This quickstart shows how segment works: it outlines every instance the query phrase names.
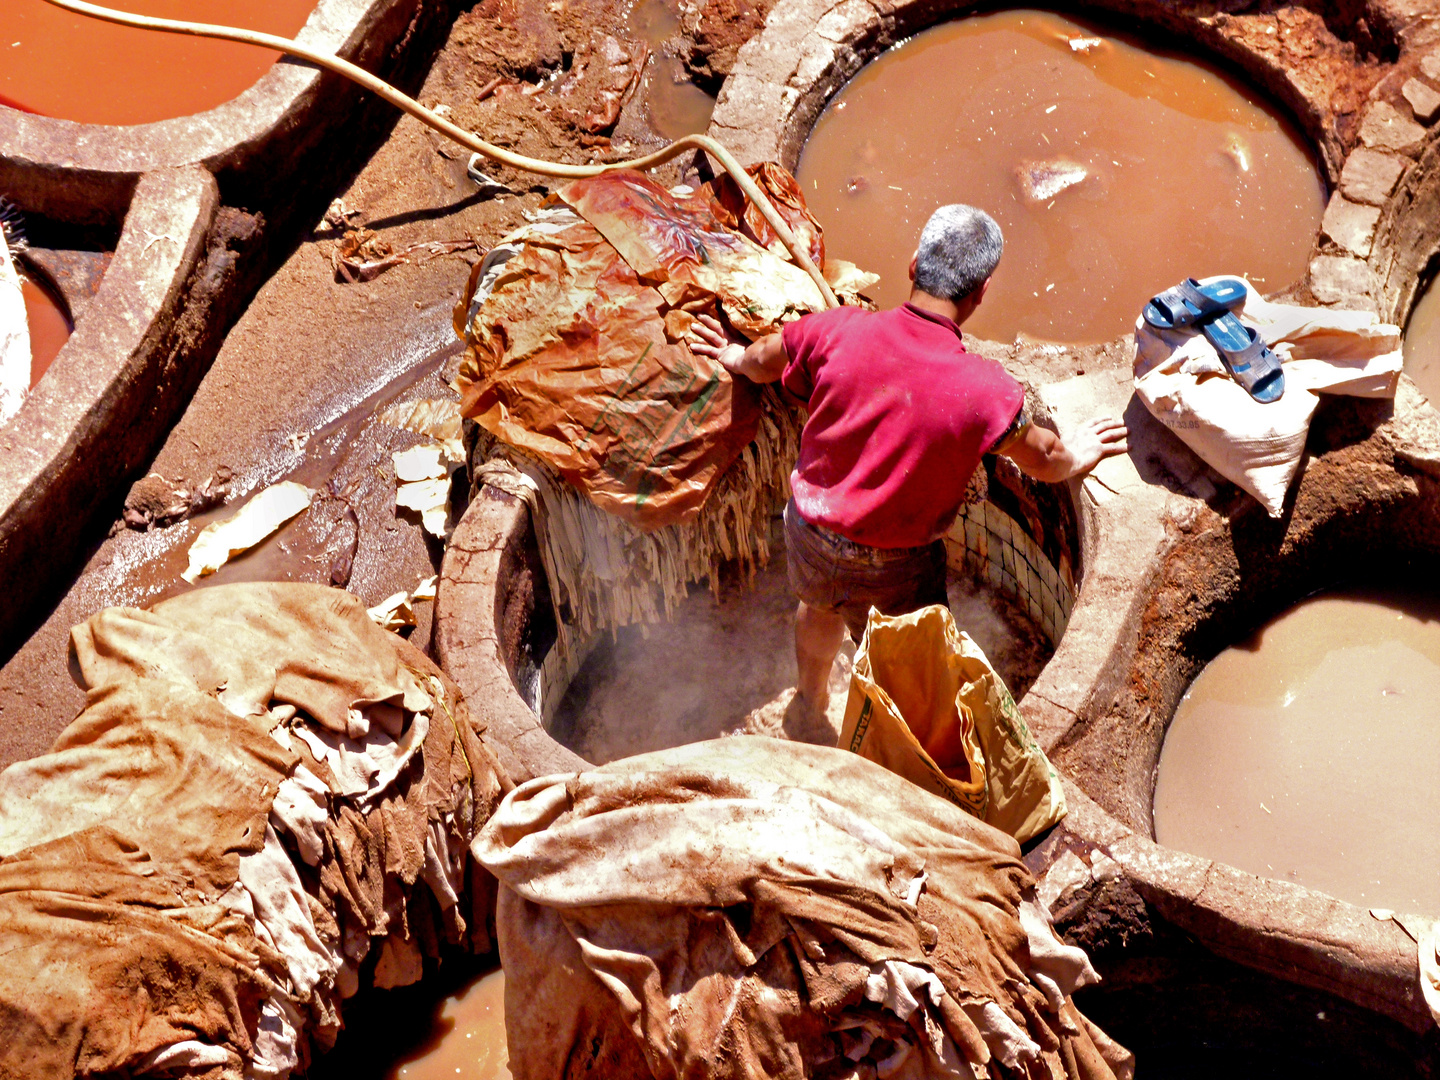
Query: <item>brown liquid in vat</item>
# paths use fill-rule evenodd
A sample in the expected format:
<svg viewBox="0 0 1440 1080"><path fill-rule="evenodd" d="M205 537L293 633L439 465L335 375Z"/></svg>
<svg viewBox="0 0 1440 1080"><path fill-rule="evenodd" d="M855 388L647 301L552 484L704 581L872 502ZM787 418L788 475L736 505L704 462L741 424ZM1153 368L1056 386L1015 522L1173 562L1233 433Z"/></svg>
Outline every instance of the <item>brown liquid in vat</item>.
<svg viewBox="0 0 1440 1080"><path fill-rule="evenodd" d="M195 114L223 104L252 86L279 57L275 52L241 44L123 27L72 13L38 0L4 0L0 71L0 105L90 124L130 125ZM238 26L293 38L302 28L316 0L130 0L118 6L138 14Z"/></svg>
<svg viewBox="0 0 1440 1080"><path fill-rule="evenodd" d="M504 976L502 971L495 971L481 977L446 998L429 1039L392 1066L385 1074L387 1080L509 1080L504 1004Z"/></svg>
<svg viewBox="0 0 1440 1080"><path fill-rule="evenodd" d="M1190 275L1245 273L1263 292L1286 287L1302 275L1323 209L1324 191L1309 152L1293 129L1253 92L1211 67L1048 12L1012 11L937 26L900 45L863 70L833 99L804 148L799 173L805 194L826 229L828 251L883 276L872 295L883 307L902 303L910 290L906 270L923 223L938 205L965 201L992 213L1006 233L1005 253L988 295L966 328L982 338L1007 341L1019 334L1060 342L1102 342L1129 331L1148 296Z"/></svg>
<svg viewBox="0 0 1440 1080"><path fill-rule="evenodd" d="M1433 403L1440 403L1440 289L1431 284L1414 306L1404 334L1404 370Z"/></svg>
<svg viewBox="0 0 1440 1080"><path fill-rule="evenodd" d="M22 279L22 291L24 298L32 354L31 375L31 387L37 384L71 334L73 327L64 309L46 288L28 279Z"/></svg>
<svg viewBox="0 0 1440 1080"><path fill-rule="evenodd" d="M1252 638L1219 654L1197 677L1176 711L1161 755L1154 800L1156 839L1161 843L1267 877L1296 882L1361 906L1428 914L1440 903L1440 691L1440 601L1367 591L1347 591L1306 600L1270 623Z"/></svg>

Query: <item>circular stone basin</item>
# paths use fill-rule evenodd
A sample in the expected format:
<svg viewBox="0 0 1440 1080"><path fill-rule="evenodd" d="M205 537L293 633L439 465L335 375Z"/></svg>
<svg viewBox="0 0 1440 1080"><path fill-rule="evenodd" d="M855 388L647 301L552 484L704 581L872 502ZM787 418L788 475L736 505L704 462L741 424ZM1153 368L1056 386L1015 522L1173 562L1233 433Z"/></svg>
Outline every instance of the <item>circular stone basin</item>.
<svg viewBox="0 0 1440 1080"><path fill-rule="evenodd" d="M1435 288L1432 282L1416 302L1411 312L1404 335L1404 370L1432 402L1440 400L1440 288Z"/></svg>
<svg viewBox="0 0 1440 1080"><path fill-rule="evenodd" d="M126 27L66 11L41 0L6 0L5 63L0 72L0 105L87 124L132 125L196 114L228 102L252 86L279 57L279 53L244 44ZM246 28L293 38L305 23L317 0L189 0L179 7L171 0L132 0L120 6L133 13Z"/></svg>
<svg viewBox="0 0 1440 1080"><path fill-rule="evenodd" d="M1337 592L1307 599L1213 659L1191 684L1175 713L1160 756L1154 803L1156 840L1163 845L1217 860L1261 876L1300 883L1360 906L1429 913L1440 907L1440 837L1432 827L1440 808L1440 722L1434 707L1440 696L1440 599L1373 591Z"/></svg>
<svg viewBox="0 0 1440 1080"><path fill-rule="evenodd" d="M831 99L802 152L798 174L807 200L825 226L828 250L882 275L873 297L884 308L908 296L907 268L920 229L936 205L968 202L992 213L1006 234L1006 252L984 302L965 327L979 337L1008 342L1018 334L1066 344L1105 341L1129 331L1148 296L1186 277L1222 273L1245 274L1263 293L1287 287L1303 277L1326 196L1311 153L1293 127L1261 96L1218 68L1113 31L1046 12L1019 10L964 19L923 31L874 60Z"/></svg>
<svg viewBox="0 0 1440 1080"><path fill-rule="evenodd" d="M793 631L796 602L788 582L784 551L772 540L772 560L747 589L738 581L724 581L718 603L707 588L697 585L669 622L661 626L630 626L599 637L545 725L553 737L585 759L599 763L741 731L776 734L834 743L842 728L855 645L847 639L831 674L827 730L795 731L784 716L796 678ZM958 627L978 643L1017 699L1024 695L1054 651L1044 628L1009 595L965 572L962 555L950 575L949 600Z"/></svg>
<svg viewBox="0 0 1440 1080"><path fill-rule="evenodd" d="M786 714L795 678L793 631L795 601L788 584L777 521L772 528L770 564L748 589L735 580L733 568L723 572L719 603L698 583L670 622L585 635L567 621L568 606L557 610L528 510L505 491L480 483L447 546L436 610L435 645L440 662L472 700L485 701L494 744L504 766L516 780L744 731L833 744L839 734L849 684L849 647L832 670L829 724L813 728ZM986 461L988 498L963 509L945 538L952 610L960 629L970 632L1019 700L1038 676L1066 632L1079 589L1082 535L1076 506L1066 486L1036 484L1002 459Z"/></svg>

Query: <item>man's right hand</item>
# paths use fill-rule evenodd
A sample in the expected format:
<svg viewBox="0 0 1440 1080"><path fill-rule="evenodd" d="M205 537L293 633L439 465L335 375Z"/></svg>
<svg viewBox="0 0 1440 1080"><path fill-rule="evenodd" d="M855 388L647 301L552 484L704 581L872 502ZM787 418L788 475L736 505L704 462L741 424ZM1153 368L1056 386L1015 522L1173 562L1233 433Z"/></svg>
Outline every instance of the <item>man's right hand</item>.
<svg viewBox="0 0 1440 1080"><path fill-rule="evenodd" d="M1128 452L1128 432L1123 422L1117 418L1108 417L1094 419L1069 432L1064 440L1066 449L1072 458L1070 477L1090 472L1102 459Z"/></svg>
<svg viewBox="0 0 1440 1080"><path fill-rule="evenodd" d="M1093 419L1070 432L1064 439L1047 429L1033 424L1027 425L1011 443L997 452L1011 458L1027 475L1044 482L1057 483L1088 472L1104 458L1128 452L1127 429L1121 420L1113 418Z"/></svg>

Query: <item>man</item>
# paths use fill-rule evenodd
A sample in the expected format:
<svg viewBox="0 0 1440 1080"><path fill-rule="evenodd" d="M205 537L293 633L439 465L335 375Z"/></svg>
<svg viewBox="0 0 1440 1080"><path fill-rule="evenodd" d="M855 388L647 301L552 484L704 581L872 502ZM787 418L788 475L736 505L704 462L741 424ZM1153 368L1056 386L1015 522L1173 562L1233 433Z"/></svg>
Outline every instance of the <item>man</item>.
<svg viewBox="0 0 1440 1080"><path fill-rule="evenodd" d="M1036 480L1056 483L1088 471L1103 458L1126 451L1126 428L1116 418L1091 421L1064 440L1028 420L1022 387L999 364L966 351L959 328L982 302L1004 246L999 226L982 210L959 204L941 207L927 222L910 265L911 296L904 306L876 313L848 306L808 315L745 347L728 341L718 320L701 315L690 342L693 351L716 358L732 375L761 383L778 381L809 406L784 517L789 579L799 598L796 623L797 706L808 721L822 719L828 702L828 675L847 628L858 641L872 605L891 616L946 601L944 536L963 503L968 483L984 452L1003 454Z"/></svg>

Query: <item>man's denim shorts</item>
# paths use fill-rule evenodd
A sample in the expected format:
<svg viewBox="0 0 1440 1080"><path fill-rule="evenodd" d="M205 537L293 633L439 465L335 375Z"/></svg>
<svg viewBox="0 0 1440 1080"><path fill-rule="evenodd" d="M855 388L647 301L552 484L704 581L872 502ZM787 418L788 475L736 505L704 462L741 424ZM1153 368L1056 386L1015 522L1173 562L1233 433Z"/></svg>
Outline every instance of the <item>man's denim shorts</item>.
<svg viewBox="0 0 1440 1080"><path fill-rule="evenodd" d="M851 635L857 642L861 639L872 605L885 615L902 615L934 603L946 604L946 554L943 540L912 548L886 549L861 545L802 519L792 499L783 510L788 579L799 599L814 609L841 613Z"/></svg>

